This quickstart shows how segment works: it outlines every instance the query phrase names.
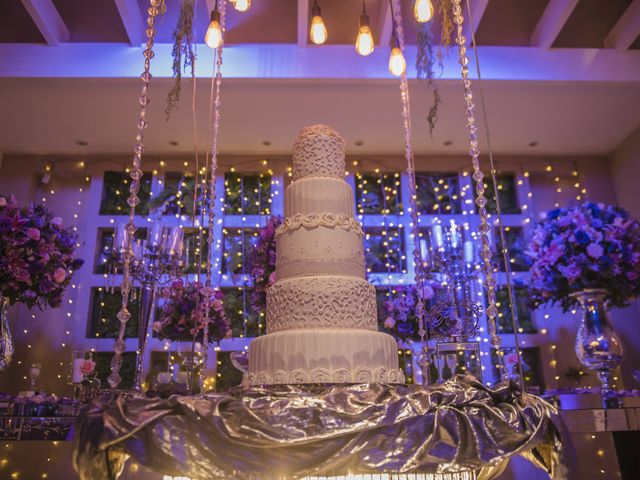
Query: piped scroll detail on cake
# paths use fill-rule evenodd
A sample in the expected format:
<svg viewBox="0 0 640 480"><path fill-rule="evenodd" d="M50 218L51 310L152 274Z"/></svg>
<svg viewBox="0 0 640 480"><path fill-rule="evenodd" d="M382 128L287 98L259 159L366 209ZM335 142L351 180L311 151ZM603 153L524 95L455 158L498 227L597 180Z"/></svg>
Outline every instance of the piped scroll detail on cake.
<svg viewBox="0 0 640 480"><path fill-rule="evenodd" d="M331 127L324 125L313 125L302 129L298 134L293 146L293 181L307 176L322 177L328 177L345 178L345 143L341 136Z"/></svg>

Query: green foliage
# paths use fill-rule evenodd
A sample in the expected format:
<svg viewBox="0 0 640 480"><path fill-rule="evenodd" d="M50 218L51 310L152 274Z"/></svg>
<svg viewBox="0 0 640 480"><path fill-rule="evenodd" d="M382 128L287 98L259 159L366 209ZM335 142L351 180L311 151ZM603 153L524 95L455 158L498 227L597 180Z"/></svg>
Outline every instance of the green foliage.
<svg viewBox="0 0 640 480"><path fill-rule="evenodd" d="M228 274L250 274L250 267L247 262L250 253L257 243L259 230L251 228L226 228L223 230L224 236L222 266L222 272Z"/></svg>
<svg viewBox="0 0 640 480"><path fill-rule="evenodd" d="M357 212L363 214L402 214L400 174L396 173L366 173L364 174L356 173L356 188L355 194L356 198Z"/></svg>
<svg viewBox="0 0 640 480"><path fill-rule="evenodd" d="M234 367L230 359L230 351L218 351L216 361L217 362L216 369L216 391L223 391L241 384L243 376L242 372Z"/></svg>
<svg viewBox="0 0 640 480"><path fill-rule="evenodd" d="M251 302L252 288L248 288L236 287L223 287L221 289L224 294L223 300L225 313L231 323L232 333L232 337L255 337L263 333L264 327L264 322L259 315L252 309Z"/></svg>
<svg viewBox="0 0 640 480"><path fill-rule="evenodd" d="M496 181L498 189L501 212L503 214L520 214L521 210L518 204L518 198L516 188L516 181L514 173L496 173ZM484 179L485 192L484 195L487 200L486 208L489 213L497 214L496 197L493 182L491 176L487 175Z"/></svg>
<svg viewBox="0 0 640 480"><path fill-rule="evenodd" d="M119 330L119 322L116 316L121 307L121 295L119 289L115 289L114 293L107 293L105 289L101 287L93 287L91 290L91 314L89 328L87 334L87 338L116 338ZM137 297L135 300L130 300L128 308L132 316L127 323L125 333L125 338L136 338L138 333L139 305Z"/></svg>
<svg viewBox="0 0 640 480"><path fill-rule="evenodd" d="M187 265L185 271L186 274L198 273L198 263L201 262L201 271L205 272L207 259L210 254L207 241L208 237L208 229L199 229L185 228L183 240L185 250L185 254L187 257Z"/></svg>
<svg viewBox="0 0 640 480"><path fill-rule="evenodd" d="M245 173L231 172L225 173L225 202L224 206L226 215L271 215L271 175L254 173L249 174Z"/></svg>
<svg viewBox="0 0 640 480"><path fill-rule="evenodd" d="M514 285L513 291L516 310L518 318L518 328L523 330L521 333L536 333L537 331L533 318L529 300L529 294L527 288L523 286ZM508 292L507 287L503 286L496 289L496 305L498 309L497 325L498 333L503 334L514 333Z"/></svg>
<svg viewBox="0 0 640 480"><path fill-rule="evenodd" d="M406 258L404 252L404 236L402 230L398 228L390 228L386 229L375 227L375 228L365 228L365 238L364 243L367 272L372 273L404 273L406 270ZM387 233L386 238L383 232Z"/></svg>
<svg viewBox="0 0 640 480"><path fill-rule="evenodd" d="M118 389L129 389L133 388L134 376L135 374L136 352L124 352L122 355L122 365L119 373L122 379ZM111 371L111 360L114 354L113 352L94 352L93 356L96 366L97 377L101 383L101 388L110 388L107 379Z"/></svg>
<svg viewBox="0 0 640 480"><path fill-rule="evenodd" d="M512 271L528 271L531 264L531 259L524 253L526 248L526 243L522 227L505 227L503 233L505 237L508 256ZM493 262L501 271L505 271L505 267L502 253L503 247L500 235L499 228L494 228L494 237L496 240L496 247Z"/></svg>
<svg viewBox="0 0 640 480"><path fill-rule="evenodd" d="M195 176L191 174L182 174L178 172L167 172L164 177L163 190L153 197L150 204L151 210L157 211L163 215L184 215L192 218L194 210L194 191L196 187ZM196 214L199 215L201 211L200 204L202 200L202 195L201 184L198 187L198 196L196 204Z"/></svg>
<svg viewBox="0 0 640 480"><path fill-rule="evenodd" d="M457 173L444 173L416 172L416 191L417 199L416 203L419 212L423 214L457 214L461 213L461 207L458 177Z"/></svg>
<svg viewBox="0 0 640 480"><path fill-rule="evenodd" d="M99 211L100 215L129 215L129 206L127 202L131 180L129 174L124 172L108 171L104 173L104 179L101 203ZM140 187L138 195L140 201L135 210L137 215L148 215L149 211L149 202L151 194L151 183L152 177L151 173L144 173L140 183Z"/></svg>

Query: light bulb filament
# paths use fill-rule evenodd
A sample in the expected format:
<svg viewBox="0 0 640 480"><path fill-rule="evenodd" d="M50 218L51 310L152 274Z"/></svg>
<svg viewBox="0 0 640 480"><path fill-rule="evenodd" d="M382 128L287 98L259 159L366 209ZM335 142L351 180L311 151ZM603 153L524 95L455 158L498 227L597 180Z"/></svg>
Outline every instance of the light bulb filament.
<svg viewBox="0 0 640 480"><path fill-rule="evenodd" d="M363 13L360 18L360 25L356 42L355 46L357 53L363 56L367 56L371 54L374 50L374 42L370 26L368 14Z"/></svg>
<svg viewBox="0 0 640 480"><path fill-rule="evenodd" d="M418 22L423 23L430 21L434 15L434 7L431 0L415 0L414 9L414 14L415 18Z"/></svg>

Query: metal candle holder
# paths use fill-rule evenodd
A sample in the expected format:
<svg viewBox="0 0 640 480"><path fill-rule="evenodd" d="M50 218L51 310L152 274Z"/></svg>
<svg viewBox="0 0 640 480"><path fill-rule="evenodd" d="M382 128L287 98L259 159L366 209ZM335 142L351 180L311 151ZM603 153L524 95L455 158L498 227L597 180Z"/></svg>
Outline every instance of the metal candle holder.
<svg viewBox="0 0 640 480"><path fill-rule="evenodd" d="M168 227L156 222L150 227L146 240L133 240L129 243L132 247L131 277L135 286L140 289L140 304L138 332L138 345L134 383L134 389L138 391L142 390L143 361L146 345L148 330L154 311L156 288L174 281L182 276L186 263L183 257L184 235L184 230L180 226ZM126 224L118 224L115 231L111 263L113 274L122 271L128 240L129 232Z"/></svg>

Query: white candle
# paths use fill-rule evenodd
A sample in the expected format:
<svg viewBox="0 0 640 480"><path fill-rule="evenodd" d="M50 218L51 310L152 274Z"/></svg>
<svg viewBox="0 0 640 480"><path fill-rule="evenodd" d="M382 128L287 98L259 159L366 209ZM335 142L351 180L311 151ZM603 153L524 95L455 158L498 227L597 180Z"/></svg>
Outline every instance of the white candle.
<svg viewBox="0 0 640 480"><path fill-rule="evenodd" d="M170 232L168 250L170 254L179 257L182 255L183 245L183 229L178 226L172 227Z"/></svg>
<svg viewBox="0 0 640 480"><path fill-rule="evenodd" d="M160 248L163 242L164 228L161 224L156 222L157 223L153 223L149 231L147 242L150 247L156 248Z"/></svg>
<svg viewBox="0 0 640 480"><path fill-rule="evenodd" d="M459 243L459 233L458 228L454 220L450 220L450 243L452 248L454 248L458 247Z"/></svg>
<svg viewBox="0 0 640 480"><path fill-rule="evenodd" d="M439 248L443 246L443 233L442 226L438 224L431 226L431 230L433 243L437 248Z"/></svg>
<svg viewBox="0 0 640 480"><path fill-rule="evenodd" d="M469 240L464 242L464 258L465 262L470 263L474 262L474 249L473 242Z"/></svg>
<svg viewBox="0 0 640 480"><path fill-rule="evenodd" d="M128 225L125 223L121 223L116 226L114 244L113 248L115 252L122 255L125 251L127 246L127 240L128 234L126 229Z"/></svg>

